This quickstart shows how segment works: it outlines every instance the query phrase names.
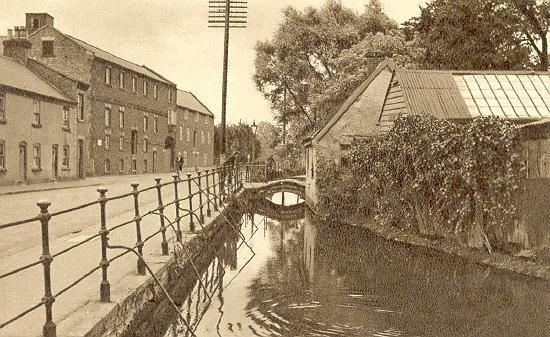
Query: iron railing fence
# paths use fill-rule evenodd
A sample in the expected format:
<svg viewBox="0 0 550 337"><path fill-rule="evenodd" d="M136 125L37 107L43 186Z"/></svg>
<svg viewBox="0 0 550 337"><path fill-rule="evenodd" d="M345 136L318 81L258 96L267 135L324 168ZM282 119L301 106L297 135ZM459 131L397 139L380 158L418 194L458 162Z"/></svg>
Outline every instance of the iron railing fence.
<svg viewBox="0 0 550 337"><path fill-rule="evenodd" d="M41 307L45 307L45 322L43 326L43 337L56 337L56 325L53 319L53 303L63 294L101 269L100 302L110 302L109 267L111 263L133 251L137 254L137 271L139 275L146 275L146 266L143 260L143 249L146 243L154 237L161 235L161 251L164 256L169 254L168 242L166 231L170 226L175 232L175 240L181 243L183 238L182 219L188 218L189 233L196 233L196 223L204 230L205 215L210 218L212 211L218 211L222 207L229 197L242 188L243 172L235 162L231 165L224 165L214 169L199 171L193 176L190 172L183 179L173 174L173 181L162 182L161 178L155 178L155 185L140 189L138 183L131 183L131 192L111 197L107 196L108 188L98 188L99 199L87 203L55 212L49 212L50 202L40 200L37 204L41 212L36 216L0 225L0 234L7 229L39 222L41 226L41 239L42 253L38 261L19 266L0 275L0 280L9 278L41 264L43 268L43 277L44 295L40 301L0 323L0 330ZM73 244L55 253L50 250L50 232L51 220L62 215L89 208L99 206L100 219L99 232ZM98 238L101 240L101 258L99 264L55 293L52 292L52 261ZM135 224L135 245L112 257L107 254L109 248L120 248L109 244L109 234L130 224ZM109 227L107 216L107 208L113 201L132 199L134 207L134 217L128 220ZM144 212L140 207L140 195L156 190L158 206ZM159 228L152 233L143 238L142 219L159 216ZM163 202L163 189L173 188L174 199L167 203ZM169 207L173 208L175 216L173 221L164 213ZM186 189L186 196L179 196ZM198 204L194 205L198 198Z"/></svg>

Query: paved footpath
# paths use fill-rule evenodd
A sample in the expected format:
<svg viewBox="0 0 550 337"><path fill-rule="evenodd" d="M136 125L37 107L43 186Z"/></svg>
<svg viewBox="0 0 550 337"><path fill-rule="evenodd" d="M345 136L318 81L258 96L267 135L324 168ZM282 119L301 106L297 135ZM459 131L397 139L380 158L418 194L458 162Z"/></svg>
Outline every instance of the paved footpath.
<svg viewBox="0 0 550 337"><path fill-rule="evenodd" d="M131 289L135 289L150 276L137 276L136 265L137 257L127 254L109 265L108 278L111 284L112 304L99 303L99 287L101 280L101 270L97 271L57 298L53 305L54 322L58 323L58 336L74 336L82 334L89 326L92 317L101 317L128 294ZM99 185L105 185L109 190L107 197L131 192L130 182L140 182L140 189L154 185L154 175L103 178L97 178L98 185L64 189L0 196L0 223L6 223L17 219L34 216L38 213L37 200L46 199L52 202L50 213L96 200L99 195L96 190ZM0 280L0 323L40 302L44 294L43 268L40 264L20 273ZM40 224L36 222L2 230L0 237L0 275L20 266L37 261L41 254ZM50 252L54 254L97 233L100 228L99 205L94 205L83 210L53 218L50 223ZM57 293L99 264L101 257L101 240L97 238L53 259L51 267L53 294ZM41 336L45 317L44 307L40 307L23 318L0 330L0 336ZM134 215L133 197L121 199L107 203L107 228L133 219ZM144 258L157 271L168 259L161 255L161 235L156 235L144 246ZM109 233L109 244L134 246L136 241L135 223L131 223ZM140 209L142 214L158 206L157 189L140 194ZM148 215L142 221L142 237L147 237L159 229L159 215ZM174 201L174 190L171 184L163 188L163 204ZM164 210L169 219L175 219L175 209L173 205ZM174 233L169 228L167 234L171 251L173 247ZM84 316L70 315L80 308L86 308ZM174 181L170 174L160 175L163 182ZM189 221L186 217L181 222L183 230L187 230ZM122 251L108 250L108 259ZM188 193L183 183L178 185L181 192ZM205 219L207 223L218 214L213 212L212 217ZM186 234L183 239L190 239L194 234ZM198 195L194 200L194 206L198 206ZM193 192L198 188L193 183Z"/></svg>

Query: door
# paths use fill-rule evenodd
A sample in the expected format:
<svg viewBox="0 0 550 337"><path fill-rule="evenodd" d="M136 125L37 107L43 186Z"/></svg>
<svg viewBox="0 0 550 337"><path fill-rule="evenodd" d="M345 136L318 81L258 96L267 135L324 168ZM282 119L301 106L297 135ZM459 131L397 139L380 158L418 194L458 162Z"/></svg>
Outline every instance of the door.
<svg viewBox="0 0 550 337"><path fill-rule="evenodd" d="M155 173L156 173L156 166L157 152L155 151L153 151L152 160L152 172Z"/></svg>
<svg viewBox="0 0 550 337"><path fill-rule="evenodd" d="M59 145L56 144L52 145L52 177L55 179L59 178L58 177L58 146Z"/></svg>
<svg viewBox="0 0 550 337"><path fill-rule="evenodd" d="M78 175L79 179L84 179L84 140L80 139L78 141Z"/></svg>
<svg viewBox="0 0 550 337"><path fill-rule="evenodd" d="M27 148L25 143L21 143L19 146L19 182L24 183L28 182L27 181Z"/></svg>

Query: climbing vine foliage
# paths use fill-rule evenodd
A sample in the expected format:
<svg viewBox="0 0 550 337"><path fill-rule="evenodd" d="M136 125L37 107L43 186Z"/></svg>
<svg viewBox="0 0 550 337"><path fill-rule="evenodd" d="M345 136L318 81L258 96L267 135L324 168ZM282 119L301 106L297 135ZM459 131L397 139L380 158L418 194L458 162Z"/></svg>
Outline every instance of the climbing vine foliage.
<svg viewBox="0 0 550 337"><path fill-rule="evenodd" d="M444 235L470 231L475 223L480 223L485 238L491 237L495 230L513 220L515 212L513 193L519 189L524 164L520 155L515 126L508 122L497 118L477 118L466 125L422 115L400 117L396 120L393 129L382 136L366 140L357 141L347 159L349 166L338 171L322 160L318 172L318 187L321 205L330 212L340 212L336 217L372 215L376 219L387 225L414 228L424 233ZM352 205L335 205L334 200L340 200Z"/></svg>

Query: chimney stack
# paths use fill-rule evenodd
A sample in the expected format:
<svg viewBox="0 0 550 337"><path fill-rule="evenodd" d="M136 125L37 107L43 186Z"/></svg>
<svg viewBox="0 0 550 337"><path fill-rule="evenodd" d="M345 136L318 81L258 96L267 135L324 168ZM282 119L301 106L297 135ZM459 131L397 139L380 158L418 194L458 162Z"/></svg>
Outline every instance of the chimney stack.
<svg viewBox="0 0 550 337"><path fill-rule="evenodd" d="M27 38L27 31L26 27L20 27L16 26L13 33L11 29L8 30L8 39L3 42L4 50L3 52L4 56L12 58L20 62L25 63L27 62L27 54L32 45L30 41Z"/></svg>

